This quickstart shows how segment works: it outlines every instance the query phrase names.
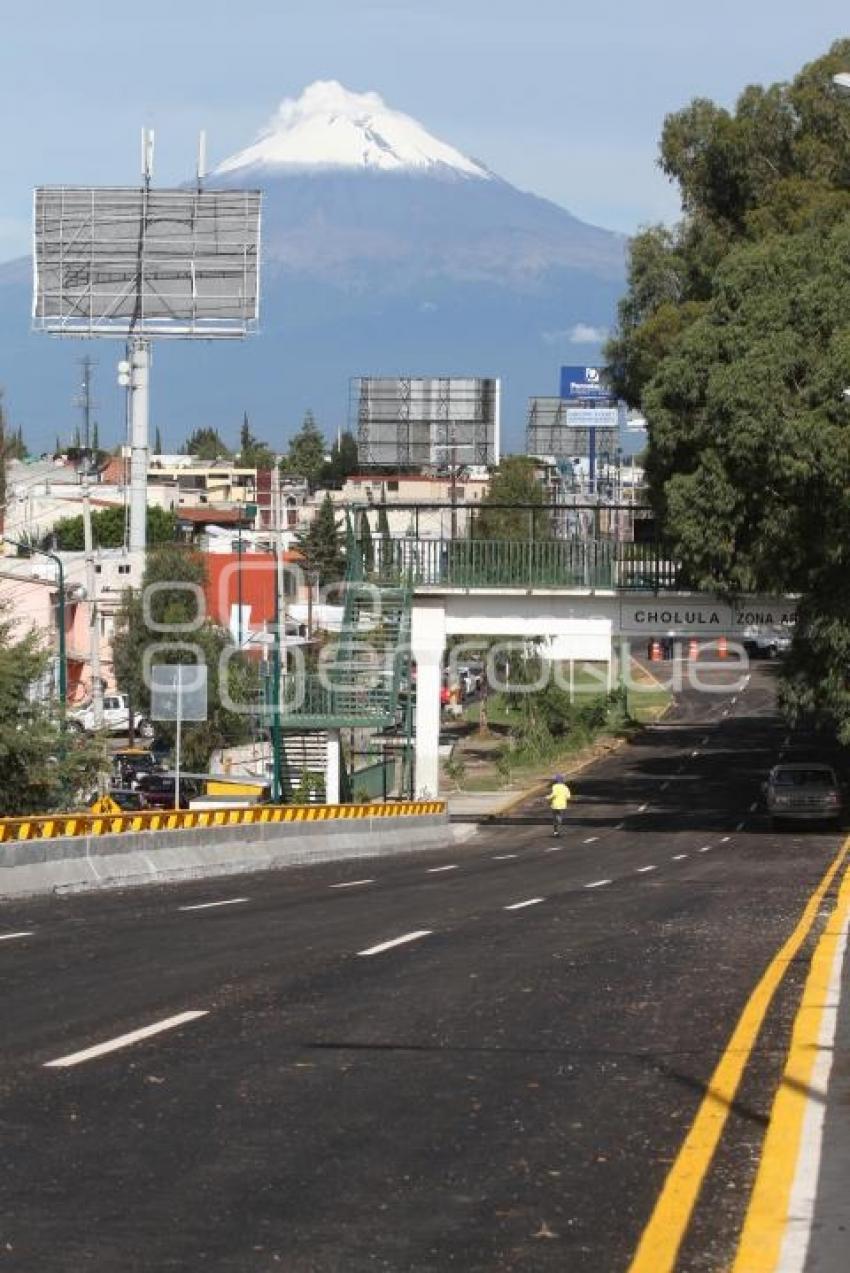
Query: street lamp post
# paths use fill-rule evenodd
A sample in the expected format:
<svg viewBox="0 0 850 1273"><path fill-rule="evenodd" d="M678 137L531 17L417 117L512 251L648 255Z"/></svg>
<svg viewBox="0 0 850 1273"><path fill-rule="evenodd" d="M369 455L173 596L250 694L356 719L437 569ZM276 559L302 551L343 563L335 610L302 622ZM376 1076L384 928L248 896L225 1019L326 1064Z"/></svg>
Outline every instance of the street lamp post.
<svg viewBox="0 0 850 1273"><path fill-rule="evenodd" d="M451 465L450 476L451 531L451 538L454 543L457 537L457 485L458 467L454 460ZM473 444L460 444L452 442L444 444L440 443L434 444L434 449L454 452L475 449Z"/></svg>
<svg viewBox="0 0 850 1273"><path fill-rule="evenodd" d="M67 680L67 657L65 623L65 573L61 557L57 554L10 538L2 535L3 541L27 552L32 552L47 557L56 563L58 578L58 680L60 723L64 729L66 718Z"/></svg>

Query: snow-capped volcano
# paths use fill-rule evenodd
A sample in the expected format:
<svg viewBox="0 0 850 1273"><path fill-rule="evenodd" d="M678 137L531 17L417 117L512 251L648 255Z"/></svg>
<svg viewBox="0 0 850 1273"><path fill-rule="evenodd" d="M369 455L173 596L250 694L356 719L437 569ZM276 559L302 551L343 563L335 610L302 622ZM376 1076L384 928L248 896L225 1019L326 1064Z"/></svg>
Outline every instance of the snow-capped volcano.
<svg viewBox="0 0 850 1273"><path fill-rule="evenodd" d="M175 448L195 426L213 424L230 441L246 409L257 433L279 450L309 405L331 433L347 422L349 377L360 375L500 375L507 446L519 445L528 395L556 393L558 362L593 363L599 356L598 332L612 326L625 281L625 241L617 234L583 222L565 209L522 189L433 135L414 119L385 105L377 93L356 94L331 81L312 84L299 98L282 102L259 137L221 164L209 178L208 189L259 188L262 192L261 332L256 338L223 350L213 342L159 342L153 408ZM48 352L42 337L30 332L30 262L0 263L0 378L8 405L32 446L53 445L56 423L67 418L69 389L77 377L75 342L56 342ZM97 383L113 441L124 411L117 385L110 387L105 376Z"/></svg>
<svg viewBox="0 0 850 1273"><path fill-rule="evenodd" d="M332 168L391 172L448 169L467 177L490 179L489 171L448 144L436 138L412 117L388 107L377 92L355 93L333 80L314 82L296 99L286 97L252 144L223 161L212 175L221 176L249 169L264 170Z"/></svg>

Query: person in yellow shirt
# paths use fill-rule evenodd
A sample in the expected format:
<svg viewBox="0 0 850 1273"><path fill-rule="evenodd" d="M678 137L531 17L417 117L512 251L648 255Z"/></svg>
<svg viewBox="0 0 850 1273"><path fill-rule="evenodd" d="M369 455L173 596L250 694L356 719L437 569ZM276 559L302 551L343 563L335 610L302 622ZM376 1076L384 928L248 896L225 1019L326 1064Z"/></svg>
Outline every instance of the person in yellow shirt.
<svg viewBox="0 0 850 1273"><path fill-rule="evenodd" d="M553 833L555 837L559 836L563 818L571 798L571 793L563 775L557 774L554 778L548 799L553 816Z"/></svg>

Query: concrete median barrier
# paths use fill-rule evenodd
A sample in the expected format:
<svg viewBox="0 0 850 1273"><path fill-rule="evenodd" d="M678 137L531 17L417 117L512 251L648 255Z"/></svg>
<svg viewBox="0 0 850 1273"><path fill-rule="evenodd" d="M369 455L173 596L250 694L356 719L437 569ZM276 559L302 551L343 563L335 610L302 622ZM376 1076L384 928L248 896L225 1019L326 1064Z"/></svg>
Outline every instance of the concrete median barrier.
<svg viewBox="0 0 850 1273"><path fill-rule="evenodd" d="M412 814L290 822L46 838L0 844L0 900L39 894L127 887L284 868L338 860L354 860L446 847L466 838L475 828L450 826L446 812L431 814Z"/></svg>

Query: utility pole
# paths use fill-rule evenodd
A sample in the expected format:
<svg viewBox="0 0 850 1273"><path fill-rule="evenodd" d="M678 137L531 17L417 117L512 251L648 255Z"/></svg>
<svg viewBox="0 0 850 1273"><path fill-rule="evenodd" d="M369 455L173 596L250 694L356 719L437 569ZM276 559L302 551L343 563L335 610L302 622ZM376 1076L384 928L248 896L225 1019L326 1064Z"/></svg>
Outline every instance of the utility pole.
<svg viewBox="0 0 850 1273"><path fill-rule="evenodd" d="M237 553L238 557L237 568L237 644L241 654L243 647L243 605L242 572L243 541L242 534L242 524L244 505L239 504L239 520L237 530Z"/></svg>
<svg viewBox="0 0 850 1273"><path fill-rule="evenodd" d="M282 626L284 622L282 541L281 521L282 509L279 467L275 464L271 472L272 517L275 566L274 616L271 701L272 711L271 731L273 768L272 777L272 801L276 804L282 803L282 748L281 725L282 635Z"/></svg>
<svg viewBox="0 0 850 1273"><path fill-rule="evenodd" d="M128 403L130 447L129 547L131 552L145 553L146 545L147 484L149 444L149 389L150 341L134 336L128 341L126 358L118 364L118 383L128 390Z"/></svg>
<svg viewBox="0 0 850 1273"><path fill-rule="evenodd" d="M87 474L84 473L82 493L85 561L86 567L86 588L89 610L89 659L95 729L103 728L103 688L101 676L99 619L97 600L97 581L93 542L90 496Z"/></svg>
<svg viewBox="0 0 850 1273"><path fill-rule="evenodd" d="M81 390L79 395L75 400L75 405L79 407L82 413L83 423L81 435L81 444L86 464L90 457L92 449L92 413L95 406L92 395L93 368L97 363L87 354L78 362L82 369Z"/></svg>

